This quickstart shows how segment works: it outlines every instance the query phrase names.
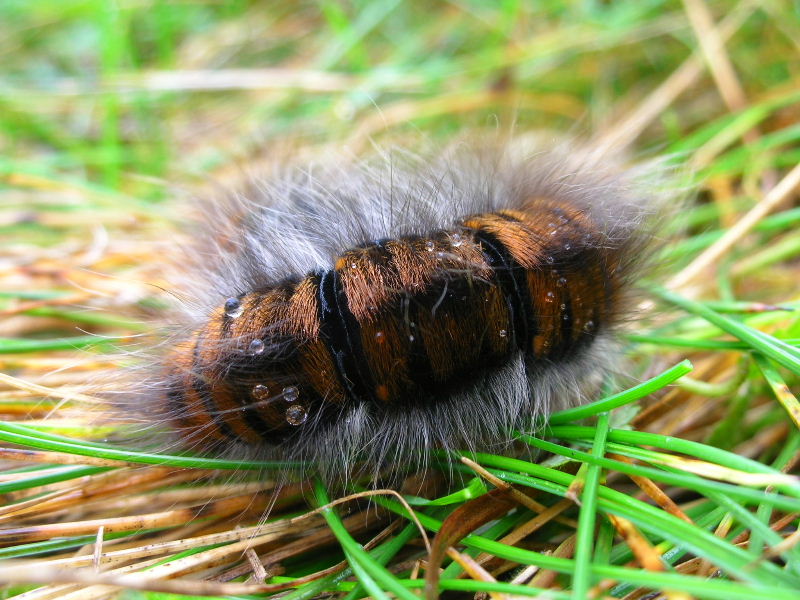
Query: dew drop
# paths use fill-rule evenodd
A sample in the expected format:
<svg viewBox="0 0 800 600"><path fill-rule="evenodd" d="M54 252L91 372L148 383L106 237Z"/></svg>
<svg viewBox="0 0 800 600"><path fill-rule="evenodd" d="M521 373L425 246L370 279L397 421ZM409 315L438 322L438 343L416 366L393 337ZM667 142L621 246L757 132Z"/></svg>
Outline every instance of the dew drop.
<svg viewBox="0 0 800 600"><path fill-rule="evenodd" d="M354 263L350 263L350 268L353 269L357 269L358 267L357 263L353 262Z"/></svg>
<svg viewBox="0 0 800 600"><path fill-rule="evenodd" d="M425 242L425 247L426 251L431 252L435 249L435 245L433 241L429 241Z"/></svg>
<svg viewBox="0 0 800 600"><path fill-rule="evenodd" d="M297 387L293 386L287 386L289 387L284 387L282 391L283 399L288 402L293 402L297 400L299 396L299 391Z"/></svg>
<svg viewBox="0 0 800 600"><path fill-rule="evenodd" d="M299 426L306 422L308 417L308 413L304 407L298 404L295 404L290 406L286 409L285 416L287 423L293 426Z"/></svg>
<svg viewBox="0 0 800 600"><path fill-rule="evenodd" d="M502 329L498 331L499 335L499 336L504 338L507 337L508 333L507 331L508 330Z"/></svg>
<svg viewBox="0 0 800 600"><path fill-rule="evenodd" d="M243 311L243 308L239 299L231 297L227 299L224 304L224 312L227 317L231 318L235 318L241 315Z"/></svg>
<svg viewBox="0 0 800 600"><path fill-rule="evenodd" d="M257 400L267 400L270 396L269 388L265 385L261 384L258 384L253 387L251 391L251 395Z"/></svg>
<svg viewBox="0 0 800 600"><path fill-rule="evenodd" d="M595 328L595 324L593 320L589 320L584 324L583 329L583 331L587 333L591 333L593 332Z"/></svg>
<svg viewBox="0 0 800 600"><path fill-rule="evenodd" d="M412 342L415 340L415 336L411 335L409 335L408 338L409 341Z"/></svg>
<svg viewBox="0 0 800 600"><path fill-rule="evenodd" d="M567 321L571 320L570 319L570 315L568 313L564 313L562 316L562 320Z"/></svg>
<svg viewBox="0 0 800 600"><path fill-rule="evenodd" d="M567 281L567 279L563 277L560 277L557 281L557 285L560 287L562 287L566 285Z"/></svg>
<svg viewBox="0 0 800 600"><path fill-rule="evenodd" d="M258 355L263 353L265 349L265 345L263 341L259 339L256 339L251 341L248 347L248 352L252 355Z"/></svg>
<svg viewBox="0 0 800 600"><path fill-rule="evenodd" d="M550 264L553 264L554 262L554 257L550 255L546 255L545 258L546 262Z"/></svg>
<svg viewBox="0 0 800 600"><path fill-rule="evenodd" d="M566 309L566 305L567 304L564 303L560 304L560 310L562 310L562 311Z"/></svg>
<svg viewBox="0 0 800 600"><path fill-rule="evenodd" d="M570 250L571 248L571 244L569 243L565 243L563 247L566 250Z"/></svg>
<svg viewBox="0 0 800 600"><path fill-rule="evenodd" d="M463 239L461 235L457 233L453 233L455 234L452 234L450 240L451 246L456 247L460 247L463 243Z"/></svg>
<svg viewBox="0 0 800 600"><path fill-rule="evenodd" d="M382 344L385 340L385 335L383 331L377 331L374 336L377 342Z"/></svg>
<svg viewBox="0 0 800 600"><path fill-rule="evenodd" d="M555 295L552 291L548 291L545 295L545 301L549 303L551 303L554 301Z"/></svg>

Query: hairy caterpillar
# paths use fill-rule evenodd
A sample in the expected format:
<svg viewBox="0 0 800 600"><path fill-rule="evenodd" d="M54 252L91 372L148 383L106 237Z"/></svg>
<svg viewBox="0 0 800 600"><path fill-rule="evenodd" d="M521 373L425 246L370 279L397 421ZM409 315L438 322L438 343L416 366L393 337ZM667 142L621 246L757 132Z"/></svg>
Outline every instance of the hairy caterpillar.
<svg viewBox="0 0 800 600"><path fill-rule="evenodd" d="M161 362L157 381L146 384L147 414L171 425L181 442L202 451L235 454L243 450L265 457L307 461L332 476L359 463L373 467L419 460L432 448L484 448L508 443L510 428L531 429L535 417L586 400L618 360L614 331L630 310L631 286L651 254L654 227L666 206L656 178L616 168L601 154L558 144L547 149L518 141L503 145L488 142L482 150L454 148L426 160L399 152L342 165L321 164L255 182L247 192L212 205L192 252L196 265L190 269L194 310Z"/></svg>

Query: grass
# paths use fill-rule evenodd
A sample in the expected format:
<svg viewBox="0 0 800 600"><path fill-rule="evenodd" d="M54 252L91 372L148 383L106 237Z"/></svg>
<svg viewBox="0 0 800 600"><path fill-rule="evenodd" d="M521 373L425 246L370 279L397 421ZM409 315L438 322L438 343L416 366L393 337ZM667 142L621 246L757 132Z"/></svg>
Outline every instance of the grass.
<svg viewBox="0 0 800 600"><path fill-rule="evenodd" d="M565 0L425 3L410 1L272 3L79 0L7 0L0 4L0 406L0 558L5 597L151 600L183 597L410 598L432 592L426 540L441 557L438 590L496 598L539 595L556 599L660 597L789 600L800 591L800 430L800 319L797 166L800 161L800 14L796 5L778 2L569 2ZM538 451L538 461L492 454L435 457L425 497L368 492L355 482L346 490L327 490L319 481L276 490L259 463L170 455L114 445L115 426L96 420L102 403L90 393L92 380L119 368L118 345L148 343L165 305L163 260L183 219L180 198L236 184L278 156L367 151L372 143L443 141L463 131L549 130L590 136L642 159L664 156L691 173L694 201L683 213L664 256L664 277L644 284L655 305L626 337L630 376L644 383L552 416L538 437L519 435L519 442ZM441 485L436 469L463 473L463 484Z"/></svg>

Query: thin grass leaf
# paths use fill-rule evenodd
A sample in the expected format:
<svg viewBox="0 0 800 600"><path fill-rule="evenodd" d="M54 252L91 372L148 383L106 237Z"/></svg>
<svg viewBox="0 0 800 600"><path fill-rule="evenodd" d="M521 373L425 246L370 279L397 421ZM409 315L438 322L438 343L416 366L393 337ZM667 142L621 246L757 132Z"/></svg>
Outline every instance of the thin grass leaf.
<svg viewBox="0 0 800 600"><path fill-rule="evenodd" d="M611 429L608 435L609 442L617 442L635 447L644 446L653 446L674 452L688 455L734 469L747 472L782 475L779 471L769 466L749 458L708 445L672 436L666 436L648 432ZM545 431L547 437L552 437L564 440L582 440L591 441L594 432L593 428L575 425L554 427Z"/></svg>
<svg viewBox="0 0 800 600"><path fill-rule="evenodd" d="M796 374L800 375L800 350L781 340L759 331L714 311L701 303L693 301L663 289L654 291L661 298L684 309L688 312L698 315L749 345L751 349L758 351L779 363Z"/></svg>
<svg viewBox="0 0 800 600"><path fill-rule="evenodd" d="M85 477L110 470L110 467L81 466L66 465L60 468L54 472L38 475L34 472L29 477L21 478L17 480L0 482L0 494L4 494L17 491L47 485L53 483Z"/></svg>
<svg viewBox="0 0 800 600"><path fill-rule="evenodd" d="M558 425L579 420L605 412L609 411L642 398L670 384L691 371L693 367L689 360L684 360L663 373L631 388L622 392L586 405L572 408L557 412L551 415L548 420L550 425Z"/></svg>
<svg viewBox="0 0 800 600"><path fill-rule="evenodd" d="M777 371L766 358L757 353L754 356L755 362L781 405L784 408L796 427L800 428L800 403L791 391L789 387Z"/></svg>
<svg viewBox="0 0 800 600"><path fill-rule="evenodd" d="M573 600L583 600L587 595L589 590L595 526L597 493L602 469L597 464L592 464L588 467L581 500L581 508L579 516L574 558L575 562L575 567L572 580ZM592 455L600 459L605 453L605 446L609 425L608 413L599 415L592 451Z"/></svg>
<svg viewBox="0 0 800 600"><path fill-rule="evenodd" d="M78 455L135 463L192 468L238 470L260 470L274 468L301 467L300 463L257 461L241 461L161 454L118 449L103 447L80 441L63 441L63 438L42 432L37 432L19 425L0 421L0 440L23 446Z"/></svg>
<svg viewBox="0 0 800 600"><path fill-rule="evenodd" d="M107 348L120 343L124 338L119 337L75 336L76 337L43 340L29 339L0 338L0 354L12 354L85 349L101 347Z"/></svg>
<svg viewBox="0 0 800 600"><path fill-rule="evenodd" d="M389 562L405 545L408 541L418 536L419 532L415 524L410 523L396 536L387 542L376 548L373 554L377 563L385 567ZM353 590L342 600L354 600L364 593L360 584L354 587Z"/></svg>
<svg viewBox="0 0 800 600"><path fill-rule="evenodd" d="M333 508L325 508L321 513L340 543L350 565L364 587L376 598L389 598L378 584L393 592L396 596L405 600L418 600L416 596L408 591L402 584L352 538ZM321 507L331 502L321 481L317 479L314 483L314 491L317 502Z"/></svg>
<svg viewBox="0 0 800 600"><path fill-rule="evenodd" d="M696 350L712 350L729 351L744 350L751 349L749 345L743 342L739 342L716 340L697 340L682 338L673 338L661 336L652 336L644 334L632 334L625 337L632 342L648 344L652 344L658 347L662 347L667 346L689 348ZM785 339L785 343L795 347L800 347L800 339Z"/></svg>

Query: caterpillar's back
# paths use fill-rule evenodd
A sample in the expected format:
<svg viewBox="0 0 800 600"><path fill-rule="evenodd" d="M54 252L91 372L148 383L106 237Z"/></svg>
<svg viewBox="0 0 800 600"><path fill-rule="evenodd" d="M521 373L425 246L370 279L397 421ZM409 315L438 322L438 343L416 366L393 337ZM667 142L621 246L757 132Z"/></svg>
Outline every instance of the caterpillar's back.
<svg viewBox="0 0 800 600"><path fill-rule="evenodd" d="M615 171L589 152L562 148L534 152L506 147L482 151L456 151L431 161L395 156L343 167L298 171L256 185L246 194L217 206L193 251L200 260L193 274L197 307L186 332L163 359L158 385L147 386L151 409L171 424L184 443L206 450L254 449L264 456L310 461L330 474L360 461L376 469L390 460L415 460L434 447L478 447L506 443L511 427L530 429L534 417L583 400L615 363L614 330L629 310L631 282L644 265L664 199L654 178L650 191L637 173Z"/></svg>

